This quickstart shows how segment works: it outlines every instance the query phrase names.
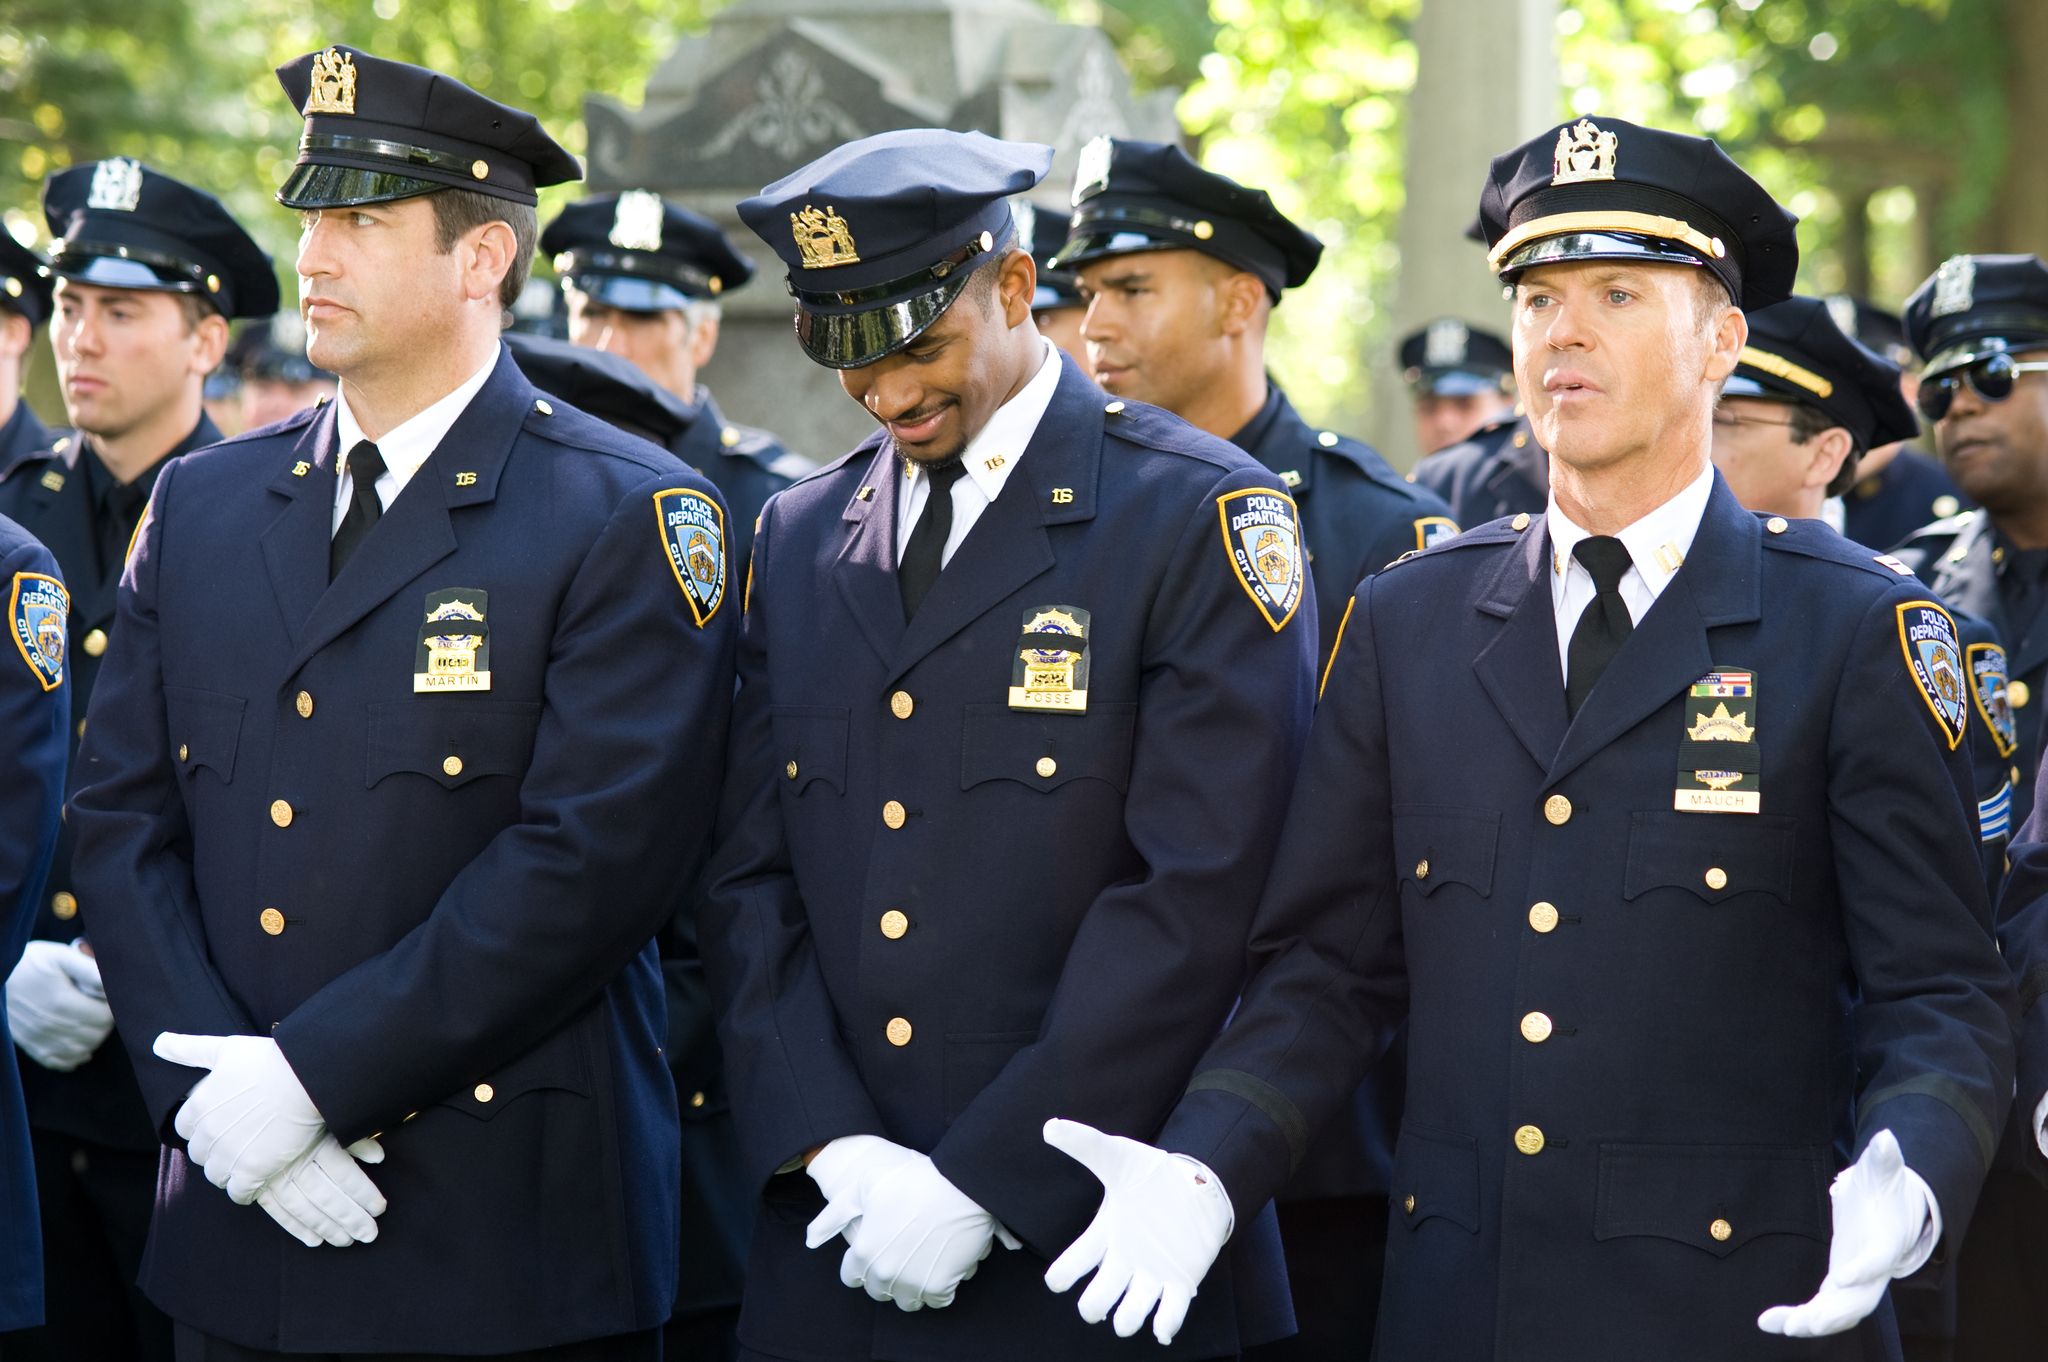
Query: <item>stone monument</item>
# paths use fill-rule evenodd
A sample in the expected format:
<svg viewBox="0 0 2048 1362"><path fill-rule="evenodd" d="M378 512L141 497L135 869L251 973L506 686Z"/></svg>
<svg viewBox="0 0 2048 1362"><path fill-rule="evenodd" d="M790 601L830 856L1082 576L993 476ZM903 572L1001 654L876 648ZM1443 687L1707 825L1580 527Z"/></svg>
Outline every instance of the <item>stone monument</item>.
<svg viewBox="0 0 2048 1362"><path fill-rule="evenodd" d="M702 375L729 417L773 430L795 449L823 463L850 449L875 428L840 387L835 374L809 361L796 342L782 263L736 216L737 202L845 141L901 127L943 127L1050 144L1057 151L1052 173L1033 196L1035 209L1065 216L1078 149L1098 134L1177 141L1172 89L1135 97L1107 37L1096 28L1059 23L1030 0L740 0L717 13L705 34L684 39L651 78L639 110L595 94L585 102L590 193L647 188L719 222L759 270L753 282L724 300L720 347Z"/></svg>

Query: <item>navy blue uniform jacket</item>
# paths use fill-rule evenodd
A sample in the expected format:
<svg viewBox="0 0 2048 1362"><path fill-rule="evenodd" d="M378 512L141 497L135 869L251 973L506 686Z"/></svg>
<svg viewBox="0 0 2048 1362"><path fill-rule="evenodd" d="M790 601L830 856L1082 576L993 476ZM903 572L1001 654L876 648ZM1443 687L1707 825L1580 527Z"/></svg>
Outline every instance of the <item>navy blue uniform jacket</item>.
<svg viewBox="0 0 2048 1362"><path fill-rule="evenodd" d="M766 1191L749 1266L741 1342L763 1354L824 1362L1216 1357L1293 1329L1274 1217L1249 1206L1171 1350L1088 1326L1042 1283L1046 1266L1091 1220L1103 1189L1082 1166L1042 1143L1043 1121L1059 1114L1142 1139L1156 1132L1240 988L1244 932L1267 868L1313 702L1314 602L1308 594L1276 631L1236 575L1226 550L1218 497L1281 482L1234 447L1136 401L1105 414L1105 396L1061 355L1062 377L1025 454L906 627L895 568L896 456L882 435L771 501L758 534L714 884L699 922L751 1184ZM930 1153L940 1172L1026 1242L1026 1251L995 1250L948 1308L907 1313L839 1284L842 1243L807 1251L804 1224L823 1204L808 1176L775 1171L813 1146L863 1132ZM1046 606L1090 611L1091 676L1085 714L1011 711L1007 702L1021 625ZM908 919L896 940L881 928L890 911ZM897 1017L912 1028L904 1045L887 1036ZM900 829L884 821L889 800L904 808Z"/></svg>
<svg viewBox="0 0 2048 1362"><path fill-rule="evenodd" d="M1520 513L1543 514L1548 504L1548 455L1537 441L1526 415L1485 426L1468 440L1428 454L1417 463L1410 476L1411 481L1436 493L1451 507L1451 514L1463 525L1471 526Z"/></svg>
<svg viewBox="0 0 2048 1362"><path fill-rule="evenodd" d="M1878 473L1859 479L1843 497L1845 536L1878 552L1891 548L1931 523L1976 506L1964 495L1936 459L1907 445Z"/></svg>
<svg viewBox="0 0 2048 1362"><path fill-rule="evenodd" d="M700 625L665 551L658 492L716 493L665 453L560 403L547 413L504 351L486 384L330 586L328 565L336 438L331 405L174 461L162 473L120 589L120 615L88 721L85 787L74 799L80 891L101 905L94 938L118 1022L160 1130L200 1074L150 1054L159 1032L273 1034L338 1140L381 1132L387 1160L369 1171L391 1203L374 1244L308 1251L256 1208L235 1206L177 1151L164 1159L142 1286L173 1318L246 1346L293 1351L514 1351L654 1327L668 1315L676 1281L677 1112L662 1045L661 982L652 941L713 816L729 704L735 611L722 606ZM416 694L414 675L428 595L484 592L490 689Z"/></svg>
<svg viewBox="0 0 2048 1362"><path fill-rule="evenodd" d="M1211 1051L1160 1142L1211 1164L1243 1213L1281 1185L1305 1135L1352 1086L1383 1035L1406 1016L1411 1058L1375 1356L1383 1362L1859 1359L1883 1356L1877 1319L1828 1340L1787 1340L1756 1329L1763 1308L1807 1300L1827 1270L1831 1177L1879 1128L1889 1128L1940 1201L1947 1251L1960 1242L2012 1090L2011 981L1993 945L1966 791L1969 771L1908 674L1899 607L1929 599L1919 585L1810 521L1771 535L1718 478L1690 554L1570 722L1565 714L1543 521L1492 523L1372 579L1359 591L1327 685L1251 944L1252 972L1241 1009ZM1690 687L1709 671L1748 670L1758 693L1731 704L1759 747L1760 814L1677 812L1672 794Z"/></svg>
<svg viewBox="0 0 2048 1362"><path fill-rule="evenodd" d="M57 838L65 768L70 693L68 667L61 665L55 677L35 666L16 632L19 592L39 587L38 577L63 582L55 558L33 537L11 520L0 516L0 587L8 638L0 643L0 933L0 980L15 967L27 942ZM0 1332L41 1324L44 1318L42 1245L30 1137L16 1065L0 1062ZM0 1042L10 1046L4 1012L0 1007Z"/></svg>

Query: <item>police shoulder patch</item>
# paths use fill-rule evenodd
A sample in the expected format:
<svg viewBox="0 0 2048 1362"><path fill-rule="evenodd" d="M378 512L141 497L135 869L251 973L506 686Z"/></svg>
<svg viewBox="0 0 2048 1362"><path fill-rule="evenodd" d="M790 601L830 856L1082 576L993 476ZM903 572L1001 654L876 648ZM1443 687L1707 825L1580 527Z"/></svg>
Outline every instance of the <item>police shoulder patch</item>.
<svg viewBox="0 0 2048 1362"><path fill-rule="evenodd" d="M1953 749L1961 742L1967 727L1969 702L1965 694L1963 653L1954 622L1943 607L1932 601L1916 601L1896 606L1900 640L1910 674Z"/></svg>
<svg viewBox="0 0 2048 1362"><path fill-rule="evenodd" d="M1451 518L1438 516L1431 516L1415 519L1416 550L1425 550L1459 534L1461 529Z"/></svg>
<svg viewBox="0 0 2048 1362"><path fill-rule="evenodd" d="M691 489L665 489L654 494L661 537L672 568L699 628L710 622L721 602L727 576L726 539L722 509L711 498Z"/></svg>
<svg viewBox="0 0 2048 1362"><path fill-rule="evenodd" d="M2007 659L2001 646L1991 643L1968 644L1965 653L1972 698L2002 758L2011 756L2017 746L2016 723L2008 693Z"/></svg>
<svg viewBox="0 0 2048 1362"><path fill-rule="evenodd" d="M1216 499L1223 538L1232 570L1274 631L1283 628L1297 608L1303 594L1305 578L1297 507L1290 497L1259 487L1224 494Z"/></svg>
<svg viewBox="0 0 2048 1362"><path fill-rule="evenodd" d="M58 579L40 573L18 572L12 580L9 615L15 646L45 692L63 685L69 604L66 589Z"/></svg>

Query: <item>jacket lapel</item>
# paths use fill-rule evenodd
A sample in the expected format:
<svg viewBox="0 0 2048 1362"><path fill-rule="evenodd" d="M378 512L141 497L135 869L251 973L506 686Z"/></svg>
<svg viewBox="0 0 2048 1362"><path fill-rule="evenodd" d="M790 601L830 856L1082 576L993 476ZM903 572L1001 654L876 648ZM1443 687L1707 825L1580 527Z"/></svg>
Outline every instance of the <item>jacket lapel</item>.
<svg viewBox="0 0 2048 1362"><path fill-rule="evenodd" d="M1568 724L1550 591L1543 567L1549 538L1539 517L1500 558L1497 573L1479 594L1476 609L1507 621L1501 631L1476 657L1473 666L1482 686L1515 735L1541 767L1548 769L1557 754Z"/></svg>
<svg viewBox="0 0 2048 1362"><path fill-rule="evenodd" d="M906 630L894 556L894 528L898 513L899 475L896 456L886 434L879 435L860 488L846 503L841 519L849 525L848 537L831 571L836 587L866 640L885 663L893 656Z"/></svg>
<svg viewBox="0 0 2048 1362"><path fill-rule="evenodd" d="M283 511L263 532L260 543L266 570L289 637L295 639L328 586L328 564L335 494L337 441L335 406L328 402L317 417L303 428L286 464L271 481L267 489L288 499ZM303 463L308 469L301 475L291 471Z"/></svg>
<svg viewBox="0 0 2048 1362"><path fill-rule="evenodd" d="M1761 526L1756 517L1740 507L1717 471L1713 489L1688 557L1615 656L1572 722L1546 782L1552 785L1674 699L1715 665L1707 629L1760 619ZM1729 658L1723 660L1737 664L1754 659Z"/></svg>

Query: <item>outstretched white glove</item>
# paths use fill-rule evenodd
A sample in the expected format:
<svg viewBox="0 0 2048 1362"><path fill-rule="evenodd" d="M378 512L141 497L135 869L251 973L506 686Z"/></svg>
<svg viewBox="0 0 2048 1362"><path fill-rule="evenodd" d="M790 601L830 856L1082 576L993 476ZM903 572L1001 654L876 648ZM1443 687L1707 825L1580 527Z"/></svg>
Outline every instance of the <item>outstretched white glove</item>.
<svg viewBox="0 0 2048 1362"><path fill-rule="evenodd" d="M1890 1281L1916 1272L1931 1255L1941 1233L1940 1210L1932 1191L1920 1176L1905 1165L1896 1137L1887 1128L1874 1135L1857 1161L1838 1175L1829 1189L1834 1213L1828 1272L1814 1297L1803 1305L1770 1307L1759 1316L1758 1327L1765 1332L1795 1337L1818 1337L1844 1332L1866 1318L1878 1305Z"/></svg>
<svg viewBox="0 0 2048 1362"><path fill-rule="evenodd" d="M174 1128L188 1143L188 1157L238 1205L254 1203L261 1189L316 1146L327 1132L324 1120L274 1040L267 1037L188 1035L164 1032L153 1042L154 1053L171 1063L212 1070L189 1093L174 1122Z"/></svg>
<svg viewBox="0 0 2048 1362"><path fill-rule="evenodd" d="M1133 1336L1158 1306L1152 1329L1160 1344L1170 1344L1181 1326L1198 1287L1234 1229L1234 1209L1218 1178L1200 1161L1057 1117L1045 1123L1044 1140L1086 1166L1105 1186L1103 1202L1087 1229L1052 1263L1044 1278L1051 1291L1063 1294L1092 1269L1096 1276L1076 1303L1084 1322L1100 1323L1115 1305L1114 1330L1120 1338Z"/></svg>
<svg viewBox="0 0 2048 1362"><path fill-rule="evenodd" d="M892 1300L904 1311L950 1306L960 1282L972 1277L998 1237L1011 1250L1022 1246L995 1219L951 1184L924 1155L873 1135L835 1139L812 1160L808 1171L828 1197L828 1206L807 1228L807 1246L816 1248L843 1232L849 1245L841 1264L841 1281L849 1287L863 1288L876 1301Z"/></svg>
<svg viewBox="0 0 2048 1362"><path fill-rule="evenodd" d="M375 1137L367 1137L343 1149L332 1135L324 1135L313 1147L260 1189L255 1201L282 1227L309 1248L324 1243L338 1247L374 1241L378 1233L375 1221L388 1207L385 1199L357 1162L381 1163L385 1154Z"/></svg>
<svg viewBox="0 0 2048 1362"><path fill-rule="evenodd" d="M42 1067L61 1072L71 1072L87 1061L112 1032L114 1022L96 961L74 945L44 940L31 940L5 983L7 1022L15 1043Z"/></svg>

